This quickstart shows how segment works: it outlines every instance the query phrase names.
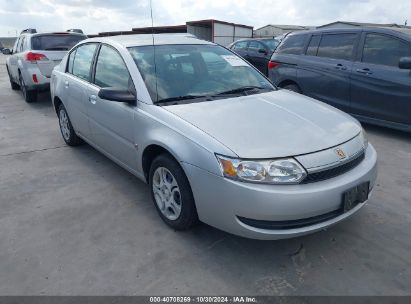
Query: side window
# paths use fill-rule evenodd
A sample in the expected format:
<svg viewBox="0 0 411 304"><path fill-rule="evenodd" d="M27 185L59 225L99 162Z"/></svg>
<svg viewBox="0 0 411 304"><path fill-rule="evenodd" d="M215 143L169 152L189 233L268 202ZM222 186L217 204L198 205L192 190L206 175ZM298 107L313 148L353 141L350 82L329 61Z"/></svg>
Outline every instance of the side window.
<svg viewBox="0 0 411 304"><path fill-rule="evenodd" d="M259 49L265 49L265 48L263 44L257 41L250 41L248 49L251 51L258 52Z"/></svg>
<svg viewBox="0 0 411 304"><path fill-rule="evenodd" d="M243 50L247 48L247 43L249 42L245 41L239 41L241 42L236 42L238 43L234 44L233 49L236 50Z"/></svg>
<svg viewBox="0 0 411 304"><path fill-rule="evenodd" d="M77 49L76 49L72 51L69 55L67 67L66 72L70 73L71 75L73 72L73 64L75 56Z"/></svg>
<svg viewBox="0 0 411 304"><path fill-rule="evenodd" d="M13 53L17 53L18 51L19 45L20 47L20 42L22 39L22 37L21 37L17 39L14 45L13 49Z"/></svg>
<svg viewBox="0 0 411 304"><path fill-rule="evenodd" d="M86 44L81 46L77 48L74 58L72 69L72 74L78 77L87 81L90 81L90 71L93 59L94 53L96 49L97 44L93 43L94 44Z"/></svg>
<svg viewBox="0 0 411 304"><path fill-rule="evenodd" d="M304 47L307 36L308 35L293 35L286 37L284 41L280 44L276 51L276 53L283 54L292 54L299 55L303 53L303 47Z"/></svg>
<svg viewBox="0 0 411 304"><path fill-rule="evenodd" d="M411 45L401 41L398 39L384 35L376 34L367 34L365 40L363 54L362 58L362 62L384 65L389 66L398 67L399 61L401 57L411 57Z"/></svg>
<svg viewBox="0 0 411 304"><path fill-rule="evenodd" d="M20 42L18 52L23 52L24 50L24 44L26 39L25 38L27 37L23 36Z"/></svg>
<svg viewBox="0 0 411 304"><path fill-rule="evenodd" d="M306 55L311 56L316 56L317 54L318 47L321 37L320 35L315 35L314 37L313 35L309 43L306 53Z"/></svg>
<svg viewBox="0 0 411 304"><path fill-rule="evenodd" d="M317 56L331 58L336 59L351 60L353 55L354 45L358 34L327 34L322 36L318 50Z"/></svg>
<svg viewBox="0 0 411 304"><path fill-rule="evenodd" d="M99 55L97 61L95 75L95 84L101 87L113 87L126 90L129 88L129 82L130 76L126 66L122 58L118 52L112 48L107 46L103 45L100 50Z"/></svg>

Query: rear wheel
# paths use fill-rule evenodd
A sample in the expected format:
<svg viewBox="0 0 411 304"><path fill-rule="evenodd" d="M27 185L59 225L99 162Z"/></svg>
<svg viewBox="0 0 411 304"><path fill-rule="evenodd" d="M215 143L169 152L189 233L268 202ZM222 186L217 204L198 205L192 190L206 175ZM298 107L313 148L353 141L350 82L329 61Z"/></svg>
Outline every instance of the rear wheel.
<svg viewBox="0 0 411 304"><path fill-rule="evenodd" d="M67 145L74 146L80 145L83 142L81 138L77 136L73 128L70 120L66 110L63 104L60 104L59 108L58 109L58 114L60 129L63 138Z"/></svg>
<svg viewBox="0 0 411 304"><path fill-rule="evenodd" d="M283 88L297 93L301 93L301 90L298 85L294 84L289 84L282 87Z"/></svg>
<svg viewBox="0 0 411 304"><path fill-rule="evenodd" d="M24 98L27 103L29 103L36 102L37 98L37 91L27 89L26 84L25 86L24 80L20 72L19 76L20 88L22 92Z"/></svg>
<svg viewBox="0 0 411 304"><path fill-rule="evenodd" d="M160 216L167 225L177 230L184 230L190 228L198 222L198 218L193 196L192 191L187 178L184 172L178 163L170 155L163 154L154 159L150 167L149 180L152 198L156 208Z"/></svg>
<svg viewBox="0 0 411 304"><path fill-rule="evenodd" d="M11 76L9 71L7 67L7 70L9 78L10 83L12 90L19 90L20 88L20 86L16 83L14 81Z"/></svg>

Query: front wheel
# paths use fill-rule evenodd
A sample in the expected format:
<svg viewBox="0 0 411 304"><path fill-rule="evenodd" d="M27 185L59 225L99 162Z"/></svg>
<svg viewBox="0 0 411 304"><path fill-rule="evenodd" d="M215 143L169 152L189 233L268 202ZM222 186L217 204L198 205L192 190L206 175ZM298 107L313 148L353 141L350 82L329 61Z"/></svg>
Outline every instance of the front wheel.
<svg viewBox="0 0 411 304"><path fill-rule="evenodd" d="M58 110L58 114L60 129L62 136L67 145L74 146L76 146L82 143L82 139L77 136L73 128L70 120L66 110L63 104L61 104Z"/></svg>
<svg viewBox="0 0 411 304"><path fill-rule="evenodd" d="M9 71L7 67L7 70L9 78L10 83L12 90L19 90L20 88L20 86L16 83L14 81L11 76Z"/></svg>
<svg viewBox="0 0 411 304"><path fill-rule="evenodd" d="M176 230L185 230L193 226L198 222L198 218L192 191L187 178L184 172L178 163L170 156L166 154L162 154L153 161L150 168L149 179L149 183L151 190L151 194L156 208L160 216L165 223Z"/></svg>

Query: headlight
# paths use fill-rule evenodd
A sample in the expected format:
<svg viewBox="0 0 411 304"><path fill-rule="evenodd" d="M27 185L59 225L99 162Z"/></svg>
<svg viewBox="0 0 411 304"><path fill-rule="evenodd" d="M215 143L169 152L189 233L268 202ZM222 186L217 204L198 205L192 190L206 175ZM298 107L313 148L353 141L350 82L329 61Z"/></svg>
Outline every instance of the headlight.
<svg viewBox="0 0 411 304"><path fill-rule="evenodd" d="M220 155L216 155L221 167L222 172L225 177L236 180L261 183L278 184L296 184L300 182L305 178L307 174L305 170L296 160L292 158L268 160L244 160L226 157Z"/></svg>
<svg viewBox="0 0 411 304"><path fill-rule="evenodd" d="M368 138L366 133L364 129L362 129L362 130L359 136L360 136L363 143L364 149L365 150L367 149L368 145Z"/></svg>

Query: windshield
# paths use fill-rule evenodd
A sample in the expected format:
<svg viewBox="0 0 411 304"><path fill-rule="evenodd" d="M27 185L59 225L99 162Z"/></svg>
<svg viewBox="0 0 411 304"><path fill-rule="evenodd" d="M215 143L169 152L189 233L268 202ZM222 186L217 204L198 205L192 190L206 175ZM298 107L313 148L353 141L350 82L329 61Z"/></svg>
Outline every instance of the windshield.
<svg viewBox="0 0 411 304"><path fill-rule="evenodd" d="M32 49L35 50L62 50L62 51L71 49L75 45L79 42L87 38L87 37L83 35L63 34L49 34L47 35L43 35L33 36L31 39Z"/></svg>
<svg viewBox="0 0 411 304"><path fill-rule="evenodd" d="M224 48L216 45L159 45L153 51L153 46L130 47L129 50L145 82L147 88L154 103L163 101L196 99L196 97L211 98L226 98L234 95L255 94L275 89L271 83L257 71L240 58Z"/></svg>
<svg viewBox="0 0 411 304"><path fill-rule="evenodd" d="M279 41L275 39L265 39L267 40L262 40L270 49L270 50L274 51L279 44Z"/></svg>

